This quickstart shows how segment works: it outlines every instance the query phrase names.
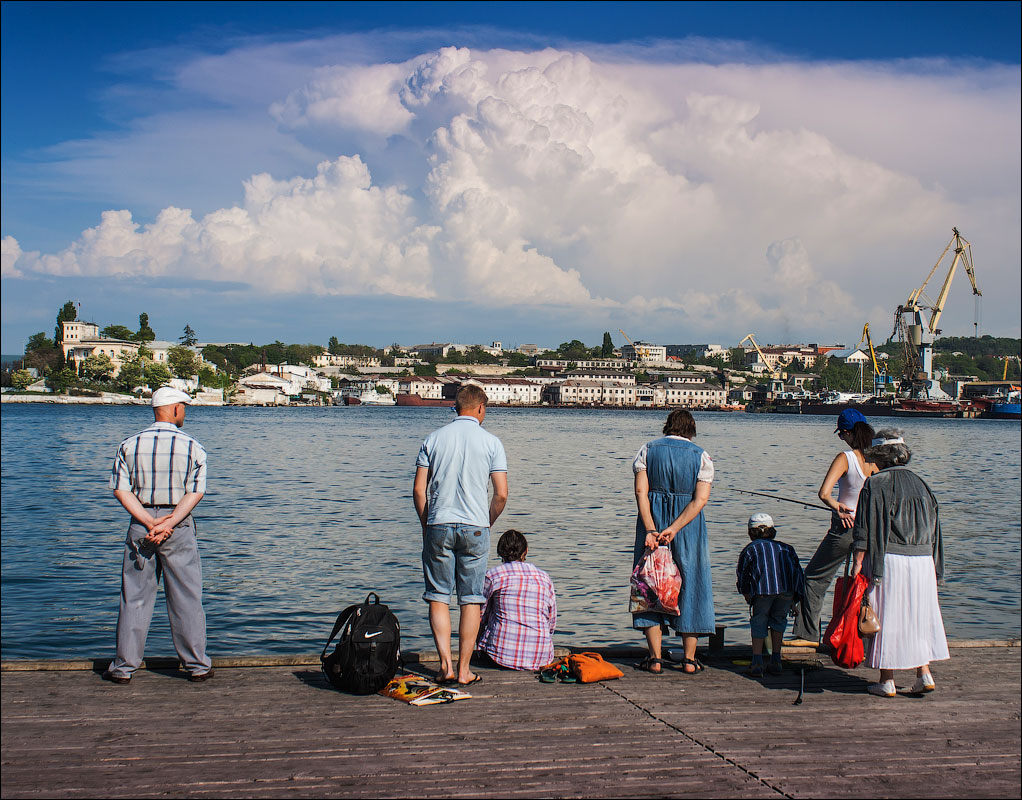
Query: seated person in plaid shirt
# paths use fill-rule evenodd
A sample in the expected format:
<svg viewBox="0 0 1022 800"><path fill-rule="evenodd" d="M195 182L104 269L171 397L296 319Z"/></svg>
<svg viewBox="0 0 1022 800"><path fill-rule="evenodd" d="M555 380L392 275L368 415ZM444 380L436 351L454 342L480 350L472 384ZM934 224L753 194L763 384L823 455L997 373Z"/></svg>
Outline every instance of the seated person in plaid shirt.
<svg viewBox="0 0 1022 800"><path fill-rule="evenodd" d="M516 670L536 670L554 661L552 635L556 625L556 601L554 587L548 574L525 561L528 551L526 537L517 530L508 530L499 539L497 549L503 563L488 570L485 577L484 594L486 598L479 647L499 665Z"/></svg>
<svg viewBox="0 0 1022 800"><path fill-rule="evenodd" d="M771 661L766 668L771 674L782 674L781 653L782 640L787 617L794 604L803 601L805 590L805 578L796 551L788 544L774 540L776 532L772 518L766 513L755 513L748 520L748 534L751 541L740 554L737 570L737 587L750 605L750 624L752 640L752 663L746 673L754 677L762 677L764 673L763 652L766 635L770 632L772 647Z"/></svg>

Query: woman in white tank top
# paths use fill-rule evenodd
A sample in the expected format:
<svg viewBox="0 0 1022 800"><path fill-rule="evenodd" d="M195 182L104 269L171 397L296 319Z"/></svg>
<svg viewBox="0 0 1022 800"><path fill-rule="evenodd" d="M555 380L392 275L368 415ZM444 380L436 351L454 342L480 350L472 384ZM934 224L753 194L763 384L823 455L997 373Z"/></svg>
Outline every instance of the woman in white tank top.
<svg viewBox="0 0 1022 800"><path fill-rule="evenodd" d="M818 494L822 502L832 510L831 526L805 570L806 590L793 630L793 639L785 643L791 646L818 646L820 638L820 621L824 600L836 572L852 550L852 530L859 493L866 479L877 471L877 467L865 461L861 450L870 445L874 432L861 413L853 409L848 409L839 415L836 433L850 449L838 454L834 459L822 483ZM838 489L837 500L832 495L836 484Z"/></svg>

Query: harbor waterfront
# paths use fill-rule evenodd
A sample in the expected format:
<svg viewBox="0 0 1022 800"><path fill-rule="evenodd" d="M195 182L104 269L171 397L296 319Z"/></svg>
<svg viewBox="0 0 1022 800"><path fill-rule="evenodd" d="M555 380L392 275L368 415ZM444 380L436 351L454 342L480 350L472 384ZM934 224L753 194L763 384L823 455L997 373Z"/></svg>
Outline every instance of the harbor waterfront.
<svg viewBox="0 0 1022 800"><path fill-rule="evenodd" d="M197 514L211 655L318 652L339 609L377 590L401 619L406 649L431 649L421 585L420 533L411 503L412 465L423 436L453 417L447 408L333 407L290 409L190 408L186 426L209 450L209 491ZM127 519L106 485L116 443L150 423L149 408L129 406L5 405L2 416L2 658L95 658L113 654L120 556ZM495 530L517 527L530 538L530 560L551 574L558 592L559 621L555 644L571 646L638 644L626 609L635 515L630 465L639 446L658 435L666 413L586 410L492 409L485 423L507 449L511 499ZM1016 639L1020 625L1020 430L1017 422L973 420L876 420L903 427L915 454L911 468L930 483L941 505L948 582L939 595L949 638ZM839 446L832 418L696 412L697 442L713 456L717 472L707 513L718 624L727 626L729 643L746 640L747 608L734 588L735 559L747 540L744 523L752 510L767 510L777 522L779 538L794 545L805 565L828 526L828 512L733 492L743 488L816 503L816 489ZM146 651L155 657L173 653L161 595Z"/></svg>

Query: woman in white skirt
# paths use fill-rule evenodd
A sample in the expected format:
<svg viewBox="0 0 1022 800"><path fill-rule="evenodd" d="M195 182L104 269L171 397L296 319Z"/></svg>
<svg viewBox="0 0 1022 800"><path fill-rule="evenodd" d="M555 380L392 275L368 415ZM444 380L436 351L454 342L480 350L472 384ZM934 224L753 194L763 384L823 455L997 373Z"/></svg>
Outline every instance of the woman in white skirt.
<svg viewBox="0 0 1022 800"><path fill-rule="evenodd" d="M880 471L865 481L858 500L853 537L853 576L863 570L870 582L869 598L880 621L881 629L867 644L867 665L880 670L880 682L868 685L868 692L883 697L896 697L894 671L898 669L916 669L916 680L911 690L915 694L934 691L936 685L928 667L930 662L950 658L938 601L937 585L943 578L943 551L937 501L928 485L907 467L912 454L899 430L879 430L871 445L862 452L866 460L877 465Z"/></svg>

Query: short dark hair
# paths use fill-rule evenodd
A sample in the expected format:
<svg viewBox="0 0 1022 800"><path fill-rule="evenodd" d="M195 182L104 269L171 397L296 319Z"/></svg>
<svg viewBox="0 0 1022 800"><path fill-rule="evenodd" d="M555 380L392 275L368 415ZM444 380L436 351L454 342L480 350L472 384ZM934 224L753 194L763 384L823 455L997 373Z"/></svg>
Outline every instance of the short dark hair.
<svg viewBox="0 0 1022 800"><path fill-rule="evenodd" d="M465 384L458 389L455 400L455 405L456 409L459 413L465 410L473 409L481 405L484 406L489 402L487 396L483 389L474 384Z"/></svg>
<svg viewBox="0 0 1022 800"><path fill-rule="evenodd" d="M695 438L696 433L696 428L694 419L689 411L685 409L676 409L671 411L663 428L663 434L679 436L689 439Z"/></svg>
<svg viewBox="0 0 1022 800"><path fill-rule="evenodd" d="M497 549L498 554L503 562L511 562L524 560L527 550L527 542L525 536L520 532L514 529L509 529L502 534L498 542Z"/></svg>
<svg viewBox="0 0 1022 800"><path fill-rule="evenodd" d="M854 449L861 452L871 446L875 434L873 429L867 422L857 421L848 433L847 443Z"/></svg>
<svg viewBox="0 0 1022 800"><path fill-rule="evenodd" d="M758 539L773 539L776 535L776 529L772 526L757 526L748 528L748 534L750 539L754 541Z"/></svg>

